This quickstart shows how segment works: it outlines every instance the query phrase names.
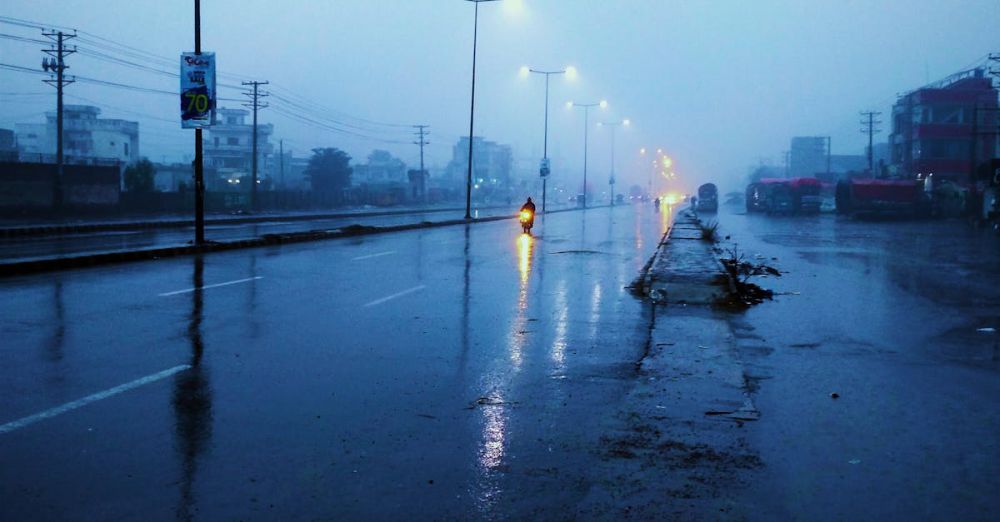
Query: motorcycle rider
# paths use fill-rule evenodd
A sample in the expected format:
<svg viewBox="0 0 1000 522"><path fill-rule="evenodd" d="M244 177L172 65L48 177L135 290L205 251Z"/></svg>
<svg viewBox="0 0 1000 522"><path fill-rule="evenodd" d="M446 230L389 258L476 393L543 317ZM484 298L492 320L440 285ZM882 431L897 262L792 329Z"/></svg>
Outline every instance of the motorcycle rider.
<svg viewBox="0 0 1000 522"><path fill-rule="evenodd" d="M526 210L530 211L533 216L536 212L536 208L530 196L528 197L526 203L521 207L520 211L524 211Z"/></svg>

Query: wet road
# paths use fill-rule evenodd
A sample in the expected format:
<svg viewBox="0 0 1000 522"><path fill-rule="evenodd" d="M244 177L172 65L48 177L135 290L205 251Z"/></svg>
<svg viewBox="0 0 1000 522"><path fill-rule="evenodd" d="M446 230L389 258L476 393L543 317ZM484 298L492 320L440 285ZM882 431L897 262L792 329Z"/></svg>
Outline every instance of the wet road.
<svg viewBox="0 0 1000 522"><path fill-rule="evenodd" d="M667 222L647 208L621 207L549 215L539 219L536 238L520 237L513 220L249 250L9 279L0 282L0 434L0 519L133 520L198 519L202 520L447 518L564 517L588 493L594 442L631 382L649 330L645 307L624 290L653 252Z"/></svg>
<svg viewBox="0 0 1000 522"><path fill-rule="evenodd" d="M124 251L182 246L190 244L195 234L194 227L172 228L123 231L106 231L46 236L0 238L0 262L30 261L35 260ZM255 238L265 235L335 229L355 224L374 226L385 226L462 218L463 211L437 212L424 212L414 211L413 213L383 216L355 216L303 221L293 220L282 221L278 216L272 221L257 223L221 223L206 225L206 239L210 241L231 241ZM474 209L475 216L482 217L515 213L516 209L491 208Z"/></svg>
<svg viewBox="0 0 1000 522"><path fill-rule="evenodd" d="M1000 330L1000 239L959 221L861 222L828 215L795 218L737 215L743 210L725 206L718 217L724 236L729 233L748 257L778 267L785 275L760 282L781 295L731 319L747 380L762 416L749 433L765 465L742 499L753 519L821 520L995 520L1000 504L1000 336L989 328Z"/></svg>

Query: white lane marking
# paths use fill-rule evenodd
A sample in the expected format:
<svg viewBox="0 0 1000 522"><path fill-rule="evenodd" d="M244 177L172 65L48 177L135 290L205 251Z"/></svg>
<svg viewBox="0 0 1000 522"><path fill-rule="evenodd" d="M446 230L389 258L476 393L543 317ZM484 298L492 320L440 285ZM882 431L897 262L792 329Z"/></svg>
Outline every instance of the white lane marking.
<svg viewBox="0 0 1000 522"><path fill-rule="evenodd" d="M357 261L375 258L395 254L397 251L388 251L385 252L356 257L351 260Z"/></svg>
<svg viewBox="0 0 1000 522"><path fill-rule="evenodd" d="M254 277L231 281L194 288L170 292L158 294L160 297L164 297L193 292L197 290L209 289L242 283L262 279L262 276Z"/></svg>
<svg viewBox="0 0 1000 522"><path fill-rule="evenodd" d="M403 296L425 289L427 285L420 285L397 293L365 304L364 307L372 307Z"/></svg>
<svg viewBox="0 0 1000 522"><path fill-rule="evenodd" d="M80 408L94 402L108 398L147 384L163 379L177 373L192 368L187 364L174 367L115 387L29 416L4 424L0 426L0 434L8 433L46 419Z"/></svg>

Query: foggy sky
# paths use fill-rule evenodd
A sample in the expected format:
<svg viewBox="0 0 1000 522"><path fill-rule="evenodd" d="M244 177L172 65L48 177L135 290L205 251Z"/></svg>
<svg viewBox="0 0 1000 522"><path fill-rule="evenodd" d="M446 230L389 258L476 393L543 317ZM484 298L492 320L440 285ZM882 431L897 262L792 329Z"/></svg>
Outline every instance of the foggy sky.
<svg viewBox="0 0 1000 522"><path fill-rule="evenodd" d="M882 142L890 125L888 114L896 95L981 62L987 53L1000 51L996 28L1000 10L997 0L942 1L830 1L504 0L480 5L476 135L513 145L517 159L534 170L542 152L544 78L518 76L521 65L550 69L573 65L580 71L576 81L552 78L549 148L557 176L578 176L582 165L583 114L565 109L565 101L609 101L607 112L592 112L593 120L631 118L632 128L618 131L618 171L621 185L646 182L646 169L639 171L638 149L662 147L674 158L678 174L695 183L706 179L732 184L759 160L779 162L793 135L832 135L833 154L862 154L867 139L859 132L859 110L883 111ZM270 80L274 87L354 117L401 125L430 124L429 165L445 166L457 137L468 134L473 4L459 0L203 0L203 51L216 51L221 74L220 82L239 83L239 79ZM177 61L179 52L193 50L192 2L179 0L5 0L0 15L79 29ZM102 116L140 120L142 153L157 161L191 155L192 132L180 129L176 98L77 83L67 88L67 103L101 102ZM419 154L416 145L386 143L315 129L268 109L261 112L261 122L275 124L275 136L300 155L315 146L338 146L362 162L372 148L386 148L415 166ZM42 122L42 113L55 107L53 91L39 77L0 69L0 127L13 128L14 122ZM177 80L74 55L68 59L72 74L176 91ZM39 45L0 39L0 62L37 68L42 58ZM590 128L590 172L606 184L610 147L606 129ZM364 132L391 141L412 142L408 127L379 127ZM0 24L0 33L41 38L36 30ZM220 97L241 97L231 90L220 89Z"/></svg>

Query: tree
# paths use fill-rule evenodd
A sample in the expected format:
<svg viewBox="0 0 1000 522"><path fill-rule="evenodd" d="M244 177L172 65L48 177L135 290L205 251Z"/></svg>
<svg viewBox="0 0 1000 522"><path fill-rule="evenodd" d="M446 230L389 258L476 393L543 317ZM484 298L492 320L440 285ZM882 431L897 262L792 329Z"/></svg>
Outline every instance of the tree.
<svg viewBox="0 0 1000 522"><path fill-rule="evenodd" d="M125 190L129 192L144 193L154 192L154 186L155 168L152 162L144 157L135 164L130 166L125 169L124 176Z"/></svg>
<svg viewBox="0 0 1000 522"><path fill-rule="evenodd" d="M350 186L352 170L349 164L352 157L338 148L328 147L313 149L313 155L304 173L309 179L313 191L330 194L336 193Z"/></svg>

